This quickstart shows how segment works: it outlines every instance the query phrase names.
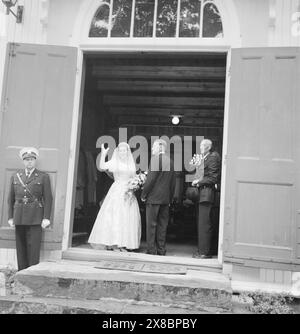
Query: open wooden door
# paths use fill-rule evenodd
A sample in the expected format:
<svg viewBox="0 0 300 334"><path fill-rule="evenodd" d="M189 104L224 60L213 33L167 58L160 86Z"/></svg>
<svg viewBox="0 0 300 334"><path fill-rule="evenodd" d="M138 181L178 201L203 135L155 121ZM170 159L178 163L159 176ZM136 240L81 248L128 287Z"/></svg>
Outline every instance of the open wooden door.
<svg viewBox="0 0 300 334"><path fill-rule="evenodd" d="M223 246L225 262L239 262L244 263L242 259L261 260L288 263L299 263L300 255L300 132L300 48L251 48L249 49L233 49L231 61L228 124L228 139L226 161L224 241Z"/></svg>
<svg viewBox="0 0 300 334"><path fill-rule="evenodd" d="M18 156L19 149L24 146L33 146L38 148L40 152L40 157L37 168L50 173L52 190L54 198L50 229L45 230L42 249L61 249L67 182L71 128L77 63L77 48L68 47L28 44L8 44L8 50L1 108L0 139L0 232L0 248L7 248L15 247L14 238L14 230L7 225L7 198L8 186L11 174L23 166Z"/></svg>

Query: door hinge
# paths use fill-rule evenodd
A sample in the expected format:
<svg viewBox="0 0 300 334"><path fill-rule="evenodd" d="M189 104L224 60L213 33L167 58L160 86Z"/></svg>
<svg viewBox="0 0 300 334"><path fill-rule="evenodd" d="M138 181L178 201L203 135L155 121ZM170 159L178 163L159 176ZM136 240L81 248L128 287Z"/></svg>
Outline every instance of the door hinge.
<svg viewBox="0 0 300 334"><path fill-rule="evenodd" d="M12 43L10 44L9 57L16 57L16 45L15 43Z"/></svg>
<svg viewBox="0 0 300 334"><path fill-rule="evenodd" d="M245 265L245 260L243 259L237 258L230 253L224 253L224 261L227 262L240 265Z"/></svg>
<svg viewBox="0 0 300 334"><path fill-rule="evenodd" d="M231 77L231 66L229 66L227 76L230 77Z"/></svg>
<svg viewBox="0 0 300 334"><path fill-rule="evenodd" d="M3 114L4 113L8 111L9 99L7 98L5 98L2 109Z"/></svg>

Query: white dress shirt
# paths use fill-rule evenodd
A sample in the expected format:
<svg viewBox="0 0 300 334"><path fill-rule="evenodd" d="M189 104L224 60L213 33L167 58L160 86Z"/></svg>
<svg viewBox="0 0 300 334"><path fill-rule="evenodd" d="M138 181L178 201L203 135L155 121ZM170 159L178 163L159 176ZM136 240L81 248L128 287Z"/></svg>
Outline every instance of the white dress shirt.
<svg viewBox="0 0 300 334"><path fill-rule="evenodd" d="M28 178L31 176L35 169L34 167L33 169L29 170L25 169L25 173Z"/></svg>

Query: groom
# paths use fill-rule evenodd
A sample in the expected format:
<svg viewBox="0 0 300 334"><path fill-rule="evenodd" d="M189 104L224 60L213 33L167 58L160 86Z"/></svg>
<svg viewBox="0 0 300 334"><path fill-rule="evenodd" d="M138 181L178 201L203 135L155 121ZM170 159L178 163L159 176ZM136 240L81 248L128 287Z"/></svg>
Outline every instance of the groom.
<svg viewBox="0 0 300 334"><path fill-rule="evenodd" d="M147 250L147 254L160 255L166 255L166 235L169 217L169 205L173 199L175 188L175 180L174 163L166 153L167 144L164 140L158 139L154 141L152 149L152 156L146 182L145 182L141 197L142 201L146 203L146 228Z"/></svg>

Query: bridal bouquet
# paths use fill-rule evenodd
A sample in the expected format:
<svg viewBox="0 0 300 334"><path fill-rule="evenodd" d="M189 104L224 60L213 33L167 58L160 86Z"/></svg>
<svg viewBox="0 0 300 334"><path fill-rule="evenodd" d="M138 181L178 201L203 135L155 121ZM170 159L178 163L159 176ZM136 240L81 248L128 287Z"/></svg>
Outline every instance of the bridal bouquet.
<svg viewBox="0 0 300 334"><path fill-rule="evenodd" d="M194 154L192 158L189 163L189 164L195 168L195 172L192 176L192 182L196 180L199 181L200 181L203 179L204 175L204 160L201 154ZM194 187L193 186L187 189L187 194L189 190L190 191L192 195L195 191ZM186 194L187 198L192 199L194 196L196 199L196 196Z"/></svg>
<svg viewBox="0 0 300 334"><path fill-rule="evenodd" d="M190 162L189 163L190 165L195 166L196 166L196 167L201 165L202 161L202 158L200 154L194 154Z"/></svg>
<svg viewBox="0 0 300 334"><path fill-rule="evenodd" d="M141 172L137 174L135 174L137 175L133 178L129 180L128 185L128 189L125 193L125 199L133 200L132 199L133 197L135 192L140 189L142 189L147 177L147 172Z"/></svg>

